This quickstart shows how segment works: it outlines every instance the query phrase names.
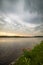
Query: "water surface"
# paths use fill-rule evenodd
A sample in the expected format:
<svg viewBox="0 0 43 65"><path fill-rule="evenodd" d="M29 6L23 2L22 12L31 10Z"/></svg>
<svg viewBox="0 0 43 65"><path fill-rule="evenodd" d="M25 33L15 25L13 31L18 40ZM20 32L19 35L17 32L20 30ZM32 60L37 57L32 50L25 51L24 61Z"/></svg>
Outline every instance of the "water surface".
<svg viewBox="0 0 43 65"><path fill-rule="evenodd" d="M43 40L43 38L0 38L0 65L7 65L11 62L16 60L14 59L17 59L22 53L22 49L25 48L31 48L32 49L35 45L39 44L39 42Z"/></svg>

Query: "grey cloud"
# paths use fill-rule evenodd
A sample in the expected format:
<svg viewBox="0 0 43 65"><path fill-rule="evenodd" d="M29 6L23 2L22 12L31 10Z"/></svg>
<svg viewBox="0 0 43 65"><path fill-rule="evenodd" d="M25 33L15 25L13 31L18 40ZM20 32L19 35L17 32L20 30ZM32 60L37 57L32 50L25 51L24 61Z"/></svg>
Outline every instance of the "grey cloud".
<svg viewBox="0 0 43 65"><path fill-rule="evenodd" d="M24 0L20 1L22 0L0 0L0 4L1 2L0 7L0 8L2 12L9 12L16 13L21 11L21 9L19 9L23 6L20 4L24 2L21 2Z"/></svg>
<svg viewBox="0 0 43 65"><path fill-rule="evenodd" d="M40 30L40 32L43 32L43 28L42 30L43 26L42 23L43 25L43 0L0 0L0 14L1 12L0 16L2 16L2 18L0 18L0 30L3 29L1 30L6 30L6 29L10 31L10 30L13 31L21 32L26 33L32 33L32 32ZM14 20L9 17L9 15L10 13L16 15L20 18L20 22L17 22L17 20ZM37 25L37 26L32 28L32 29L27 26L26 24L28 24L29 26L29 22L30 24L34 24ZM7 14L8 12L8 16L11 20L11 23L5 21L4 19L4 17L6 20ZM5 15L5 17L3 16L3 12ZM39 23L40 25L38 27L38 25ZM23 22L23 26L22 24ZM28 15L28 13L29 13L29 14ZM18 19L18 21L19 21L19 20ZM21 23L21 21L22 21L22 22ZM30 26L31 26L32 25L30 25Z"/></svg>
<svg viewBox="0 0 43 65"><path fill-rule="evenodd" d="M33 24L39 24L43 23L43 18L39 17L34 18L29 20L30 19L24 19L25 22Z"/></svg>
<svg viewBox="0 0 43 65"><path fill-rule="evenodd" d="M40 15L40 13L43 14L43 0L0 0L0 7L2 10L3 11L14 11L12 12L16 11L15 12L17 11L17 7L20 1L20 3L23 3L24 2L23 8L24 6L24 11L34 12L38 12ZM22 6L21 4L19 7Z"/></svg>
<svg viewBox="0 0 43 65"><path fill-rule="evenodd" d="M40 25L36 27L35 27L34 31L38 31L39 30L42 34L43 32L43 24Z"/></svg>
<svg viewBox="0 0 43 65"><path fill-rule="evenodd" d="M25 0L25 10L30 10L30 12L34 12L43 13L43 0Z"/></svg>
<svg viewBox="0 0 43 65"><path fill-rule="evenodd" d="M3 12L9 11L8 12L12 10L12 4L10 0L0 0L0 10Z"/></svg>

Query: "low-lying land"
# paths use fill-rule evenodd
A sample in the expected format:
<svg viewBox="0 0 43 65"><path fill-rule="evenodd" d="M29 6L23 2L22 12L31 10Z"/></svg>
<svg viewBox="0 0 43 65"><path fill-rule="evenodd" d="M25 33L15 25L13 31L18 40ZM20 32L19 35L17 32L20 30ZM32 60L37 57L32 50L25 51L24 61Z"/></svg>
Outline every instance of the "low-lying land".
<svg viewBox="0 0 43 65"><path fill-rule="evenodd" d="M43 36L0 36L0 38L43 38Z"/></svg>

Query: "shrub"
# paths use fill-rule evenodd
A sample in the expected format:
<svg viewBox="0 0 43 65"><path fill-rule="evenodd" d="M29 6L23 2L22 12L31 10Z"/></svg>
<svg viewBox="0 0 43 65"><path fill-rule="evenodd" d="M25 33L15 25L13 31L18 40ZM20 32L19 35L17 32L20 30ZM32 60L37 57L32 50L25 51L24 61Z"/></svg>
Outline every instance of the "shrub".
<svg viewBox="0 0 43 65"><path fill-rule="evenodd" d="M38 45L34 47L35 48L29 51L25 49L24 50L24 55L20 57L16 63L13 65L43 65L43 41Z"/></svg>

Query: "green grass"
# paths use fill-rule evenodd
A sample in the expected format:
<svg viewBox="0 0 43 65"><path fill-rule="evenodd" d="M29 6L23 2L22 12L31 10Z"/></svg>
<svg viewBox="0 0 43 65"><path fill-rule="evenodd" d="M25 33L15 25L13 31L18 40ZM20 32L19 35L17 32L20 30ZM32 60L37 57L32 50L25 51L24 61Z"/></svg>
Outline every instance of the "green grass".
<svg viewBox="0 0 43 65"><path fill-rule="evenodd" d="M24 49L24 53L23 56L22 56L17 60L15 64L12 65L43 65L43 40L39 45L35 46L32 50L28 51L29 50Z"/></svg>

